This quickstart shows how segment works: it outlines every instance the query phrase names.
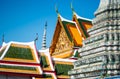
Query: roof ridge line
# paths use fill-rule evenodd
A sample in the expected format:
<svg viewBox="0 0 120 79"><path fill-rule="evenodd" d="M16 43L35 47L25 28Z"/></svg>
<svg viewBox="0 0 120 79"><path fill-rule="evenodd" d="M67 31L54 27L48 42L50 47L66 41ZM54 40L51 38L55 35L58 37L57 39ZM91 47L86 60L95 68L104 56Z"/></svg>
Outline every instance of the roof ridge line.
<svg viewBox="0 0 120 79"><path fill-rule="evenodd" d="M75 11L74 15L75 14L77 18L84 19L90 21L94 21L92 19L81 17L83 16L79 16Z"/></svg>
<svg viewBox="0 0 120 79"><path fill-rule="evenodd" d="M73 23L77 23L71 20L69 20L65 18L60 15L59 15L62 21L67 21Z"/></svg>

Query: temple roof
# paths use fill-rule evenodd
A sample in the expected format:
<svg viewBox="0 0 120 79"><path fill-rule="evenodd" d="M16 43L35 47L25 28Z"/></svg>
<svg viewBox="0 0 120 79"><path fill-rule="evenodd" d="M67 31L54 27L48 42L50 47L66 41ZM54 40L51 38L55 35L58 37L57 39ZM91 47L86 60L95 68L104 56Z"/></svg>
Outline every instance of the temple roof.
<svg viewBox="0 0 120 79"><path fill-rule="evenodd" d="M60 26L56 25L56 28L54 33L54 36L52 41L57 41L57 40L55 40L56 34L59 34L59 33L55 33L58 32L57 30L60 30L60 29L57 29L60 28L60 26L62 26L66 33L69 39L71 41L71 43L73 43L74 44L74 46L82 46L82 40L83 39L81 35L81 32L78 30L77 25L74 21L70 21L70 20L68 20L62 17L61 15L59 15L57 24L59 23L60 24ZM59 27L57 28L57 27Z"/></svg>
<svg viewBox="0 0 120 79"><path fill-rule="evenodd" d="M89 29L92 27L92 20L90 19L79 16L76 12L73 12L73 21L75 21L84 39L88 37L89 37L89 35L87 31Z"/></svg>
<svg viewBox="0 0 120 79"><path fill-rule="evenodd" d="M43 50L39 50L40 54L41 65L44 71L54 71L54 69L51 56L50 57L49 49L45 49Z"/></svg>
<svg viewBox="0 0 120 79"><path fill-rule="evenodd" d="M3 43L2 47L0 49L0 72L12 73L19 74L26 74L34 76L37 76L42 74L42 71L40 66L40 62L38 58L38 55L36 49L34 45L34 42L23 43L19 42L10 42L8 43Z"/></svg>
<svg viewBox="0 0 120 79"><path fill-rule="evenodd" d="M76 14L73 19L73 21L63 18L58 12L58 18L56 26L54 33L54 34L51 44L50 49L50 53L53 57L58 58L68 58L72 57L74 53L73 48L76 47L82 47L83 43L83 40L89 36L87 32L87 29L91 28L92 24L90 19L86 19L81 17ZM68 45L67 48L66 45L67 45ZM69 41L69 45L68 44ZM69 48L68 47L69 46Z"/></svg>
<svg viewBox="0 0 120 79"><path fill-rule="evenodd" d="M80 16L76 13L73 14L76 15L77 19L85 20L89 22L90 21L91 23L92 19L85 18Z"/></svg>
<svg viewBox="0 0 120 79"><path fill-rule="evenodd" d="M67 73L69 73L67 72L73 68L73 62L74 62L77 60L69 59L55 58L51 57L49 51L49 49L44 49L46 50L39 50L41 63L40 63L42 67L44 73L47 74L49 73L49 75L52 75L52 79L57 79L58 78L62 79L66 79L70 78ZM55 72L57 74L54 74L54 70Z"/></svg>
<svg viewBox="0 0 120 79"><path fill-rule="evenodd" d="M60 18L62 22L64 28L66 32L66 33L68 36L70 40L70 41L74 43L74 46L82 46L82 42L83 38L81 35L81 33L77 27L77 26L76 22L72 21L66 19L61 16L60 17Z"/></svg>
<svg viewBox="0 0 120 79"><path fill-rule="evenodd" d="M65 79L63 78L67 79L71 78L68 76L68 71L72 69L73 67L73 62L77 61L76 60L70 59L65 59L57 58L53 58L55 65L56 73L58 77L58 78Z"/></svg>

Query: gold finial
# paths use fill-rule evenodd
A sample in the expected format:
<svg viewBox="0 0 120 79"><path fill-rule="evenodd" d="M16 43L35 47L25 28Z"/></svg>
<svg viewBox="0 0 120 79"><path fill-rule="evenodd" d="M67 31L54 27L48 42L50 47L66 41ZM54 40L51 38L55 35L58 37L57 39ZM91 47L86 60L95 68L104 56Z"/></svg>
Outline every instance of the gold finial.
<svg viewBox="0 0 120 79"><path fill-rule="evenodd" d="M73 12L74 10L74 9L72 5L72 1L71 4L71 8Z"/></svg>
<svg viewBox="0 0 120 79"><path fill-rule="evenodd" d="M55 6L55 10L57 14L59 13L58 10L57 6Z"/></svg>
<svg viewBox="0 0 120 79"><path fill-rule="evenodd" d="M75 12L71 1L71 7L73 15L74 13Z"/></svg>
<svg viewBox="0 0 120 79"><path fill-rule="evenodd" d="M59 12L56 4L55 6L55 10L58 15Z"/></svg>
<svg viewBox="0 0 120 79"><path fill-rule="evenodd" d="M55 10L58 16L60 15L56 4L55 6Z"/></svg>

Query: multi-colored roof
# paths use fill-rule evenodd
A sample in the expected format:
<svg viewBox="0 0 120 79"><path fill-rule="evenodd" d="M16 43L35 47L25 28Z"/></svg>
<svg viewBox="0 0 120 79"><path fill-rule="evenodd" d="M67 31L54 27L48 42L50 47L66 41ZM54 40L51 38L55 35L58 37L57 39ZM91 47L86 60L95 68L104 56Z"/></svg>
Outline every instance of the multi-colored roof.
<svg viewBox="0 0 120 79"><path fill-rule="evenodd" d="M35 79L69 79L68 72L70 70L73 68L73 62L77 60L73 60L77 57L79 57L79 52L78 54L77 48L82 47L83 45L83 40L89 36L88 32L86 31L92 27L92 20L87 19L79 16L75 13L74 12L73 21L68 20L64 18L59 14L58 13L58 18L54 34L50 48L50 49L43 49L38 52L40 52L39 55L37 51L36 50L35 43L33 42L24 43L16 42L3 43L2 47L0 49L0 74L11 75L9 74L14 75L27 76L31 77Z"/></svg>
<svg viewBox="0 0 120 79"><path fill-rule="evenodd" d="M75 22L67 20L68 19L64 19L61 15L60 17L62 22L62 24L69 39L74 45L75 46L82 46L82 38L81 33L77 27L77 24Z"/></svg>
<svg viewBox="0 0 120 79"><path fill-rule="evenodd" d="M43 77L43 79L47 78L44 76L45 75L49 75L49 78L52 79L57 79L54 67L53 61L51 55L50 57L49 49L45 49L47 50L39 50L40 58L40 63L44 74ZM50 78L50 76L51 76L51 77Z"/></svg>
<svg viewBox="0 0 120 79"><path fill-rule="evenodd" d="M45 49L47 50L42 51L44 50L39 50L40 54L40 62L41 66L44 71L54 71L54 69L52 59L49 52L49 49Z"/></svg>
<svg viewBox="0 0 120 79"><path fill-rule="evenodd" d="M0 73L5 74L3 73L7 74L23 75L34 77L36 77L41 76L43 72L42 71L40 64L39 57L38 59L38 54L34 45L34 42L25 43L15 42L11 42L7 43L4 43L2 47L0 49Z"/></svg>
<svg viewBox="0 0 120 79"><path fill-rule="evenodd" d="M34 77L36 79L68 79L69 77L67 73L69 70L73 68L73 62L76 60L70 59L64 59L52 58L49 52L49 49L43 50L38 51L41 53L38 54L34 45L34 42L25 43L15 42L10 42L8 43L4 43L2 47L0 49L0 74L10 75L21 76L27 76L32 78Z"/></svg>
<svg viewBox="0 0 120 79"><path fill-rule="evenodd" d="M44 75L49 74L49 78L52 79L69 79L70 77L68 75L68 71L72 69L73 67L73 62L77 60L69 59L64 59L58 58L54 58L50 56L49 49L45 49L47 50L39 50L40 54L40 57L41 63L40 63L43 70L43 73L46 74ZM43 78L39 78L42 79L47 79L45 77Z"/></svg>
<svg viewBox="0 0 120 79"><path fill-rule="evenodd" d="M52 41L51 45L50 50L51 55L56 58L68 58L72 56L73 55L73 51L72 51L74 46L82 46L82 37L80 32L76 26L76 23L75 22L64 19L63 17L59 15L58 18L57 24L56 27Z"/></svg>
<svg viewBox="0 0 120 79"><path fill-rule="evenodd" d="M88 37L89 37L89 35L87 31L89 29L92 27L92 20L90 19L84 18L78 15L77 13L73 12L73 21L76 22L76 23L78 27L81 32L81 33L84 38L84 39Z"/></svg>
<svg viewBox="0 0 120 79"><path fill-rule="evenodd" d="M68 20L64 18L59 14L58 13L58 18L54 34L50 48L50 53L53 57L58 58L68 58L73 56L73 48L76 47L82 47L83 43L83 40L88 37L89 37L89 35L87 31L89 29L92 27L92 20L84 18L83 18L79 16L75 13L74 12L73 21Z"/></svg>
<svg viewBox="0 0 120 79"><path fill-rule="evenodd" d="M61 79L70 79L70 77L68 75L68 71L72 69L73 67L73 62L77 61L76 60L68 59L63 59L57 58L53 58L55 66L56 74L58 79L60 78Z"/></svg>

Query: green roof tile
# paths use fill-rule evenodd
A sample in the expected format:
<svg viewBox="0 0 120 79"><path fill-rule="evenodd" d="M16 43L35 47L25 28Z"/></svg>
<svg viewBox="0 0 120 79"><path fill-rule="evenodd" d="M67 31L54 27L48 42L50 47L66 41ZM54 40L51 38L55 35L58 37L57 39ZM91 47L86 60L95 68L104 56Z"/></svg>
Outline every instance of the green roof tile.
<svg viewBox="0 0 120 79"><path fill-rule="evenodd" d="M32 52L30 48L23 48L11 46L10 47L7 52L5 56L5 57L10 58L24 59L34 60L33 59Z"/></svg>
<svg viewBox="0 0 120 79"><path fill-rule="evenodd" d="M23 70L27 70L36 71L36 68L34 67L32 67L20 66L8 65L0 65L0 68L13 69Z"/></svg>
<svg viewBox="0 0 120 79"><path fill-rule="evenodd" d="M47 60L46 62L46 57L45 56L41 56L41 63L42 67L46 68L47 66L48 68Z"/></svg>
<svg viewBox="0 0 120 79"><path fill-rule="evenodd" d="M49 74L43 74L43 77L46 78L51 78L53 77Z"/></svg>
<svg viewBox="0 0 120 79"><path fill-rule="evenodd" d="M73 65L61 64L56 64L55 67L57 75L68 75L68 71L72 69L73 67Z"/></svg>

